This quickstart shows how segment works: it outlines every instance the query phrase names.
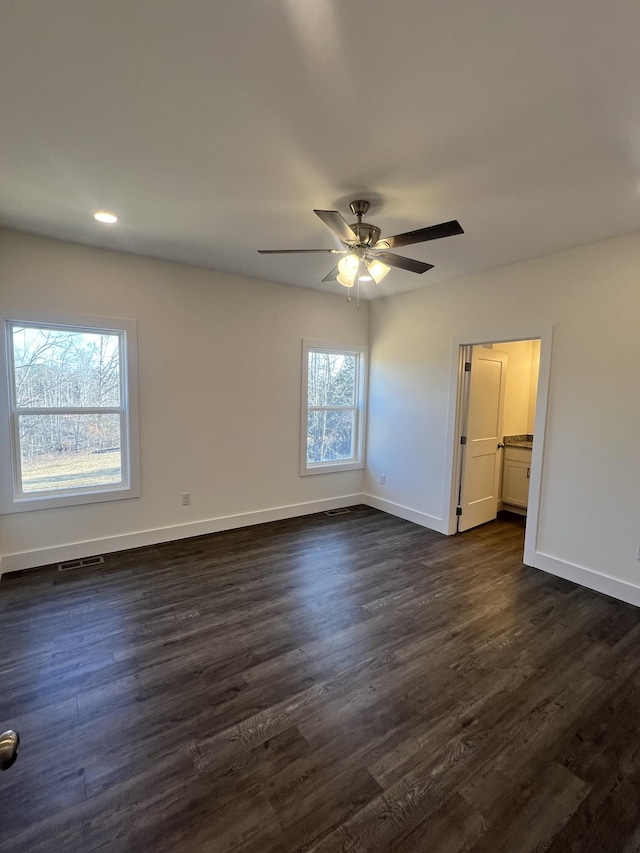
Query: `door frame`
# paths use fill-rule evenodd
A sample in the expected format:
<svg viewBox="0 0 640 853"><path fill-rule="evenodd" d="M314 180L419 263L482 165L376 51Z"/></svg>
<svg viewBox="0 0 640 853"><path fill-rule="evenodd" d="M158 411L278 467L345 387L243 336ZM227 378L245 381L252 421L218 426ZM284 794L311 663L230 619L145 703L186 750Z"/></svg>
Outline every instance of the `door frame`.
<svg viewBox="0 0 640 853"><path fill-rule="evenodd" d="M540 358L529 493L523 562L527 565L535 566L534 557L537 545L543 469L545 432L549 394L551 360L554 326L533 324L529 326L506 326L485 330L472 335L456 336L452 339L445 475L449 471L448 484L446 480L442 516L447 522L447 535L453 535L457 529L457 518L456 513L462 458L460 439L465 414L464 405L466 347L540 339Z"/></svg>

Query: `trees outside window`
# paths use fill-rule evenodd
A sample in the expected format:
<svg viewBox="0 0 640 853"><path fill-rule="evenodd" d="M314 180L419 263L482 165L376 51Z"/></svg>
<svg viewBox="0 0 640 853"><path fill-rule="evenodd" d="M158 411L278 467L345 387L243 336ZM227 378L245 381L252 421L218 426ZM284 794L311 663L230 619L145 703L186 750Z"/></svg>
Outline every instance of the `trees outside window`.
<svg viewBox="0 0 640 853"><path fill-rule="evenodd" d="M93 321L92 325L9 319L4 323L6 388L3 395L9 427L9 455L11 459L11 483L5 475L1 484L3 512L133 496L138 493L136 470L132 463L132 440L136 434L132 392L135 388L135 324L130 321Z"/></svg>
<svg viewBox="0 0 640 853"><path fill-rule="evenodd" d="M365 353L363 349L335 347L328 344L305 341L303 345L303 379L302 448L301 473L307 474L350 469L363 467L364 361Z"/></svg>

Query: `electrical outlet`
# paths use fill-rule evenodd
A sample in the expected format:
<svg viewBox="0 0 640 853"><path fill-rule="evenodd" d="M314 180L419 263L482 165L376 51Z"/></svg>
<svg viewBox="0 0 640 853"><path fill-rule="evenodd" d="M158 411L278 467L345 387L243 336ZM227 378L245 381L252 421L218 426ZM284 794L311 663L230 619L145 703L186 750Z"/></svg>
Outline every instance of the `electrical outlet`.
<svg viewBox="0 0 640 853"><path fill-rule="evenodd" d="M191 502L191 494L190 492L186 492L181 494L181 501L183 506L189 506Z"/></svg>
<svg viewBox="0 0 640 853"><path fill-rule="evenodd" d="M385 485L386 483L386 475L384 474L380 474L379 477L379 482L381 485Z"/></svg>

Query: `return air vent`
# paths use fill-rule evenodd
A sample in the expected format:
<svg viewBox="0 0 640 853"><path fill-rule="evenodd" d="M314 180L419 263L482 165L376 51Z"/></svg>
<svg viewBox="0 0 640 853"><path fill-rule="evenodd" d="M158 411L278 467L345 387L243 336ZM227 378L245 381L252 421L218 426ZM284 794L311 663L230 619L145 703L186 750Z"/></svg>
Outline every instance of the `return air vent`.
<svg viewBox="0 0 640 853"><path fill-rule="evenodd" d="M104 563L104 556L95 556L82 559L68 561L58 565L58 571L66 571L98 565Z"/></svg>
<svg viewBox="0 0 640 853"><path fill-rule="evenodd" d="M349 514L350 510L345 507L341 508L327 510L324 514L328 516L334 516L338 515Z"/></svg>

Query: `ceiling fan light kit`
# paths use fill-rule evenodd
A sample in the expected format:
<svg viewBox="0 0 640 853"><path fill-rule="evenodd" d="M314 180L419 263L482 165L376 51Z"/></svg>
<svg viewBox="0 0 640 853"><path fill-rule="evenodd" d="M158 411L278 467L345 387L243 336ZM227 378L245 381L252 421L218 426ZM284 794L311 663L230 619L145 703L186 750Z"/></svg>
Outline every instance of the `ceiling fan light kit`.
<svg viewBox="0 0 640 853"><path fill-rule="evenodd" d="M363 249L357 249L352 253L345 255L338 263L336 280L345 287L351 288L356 282L356 275L359 282L365 282L374 281L378 283L386 276L391 268L375 258L368 257ZM361 259L364 261L366 270L364 273L360 268Z"/></svg>
<svg viewBox="0 0 640 853"><path fill-rule="evenodd" d="M359 303L359 284L372 281L380 282L393 267L420 274L432 269L433 265L392 253L386 250L464 233L458 221L454 220L381 239L381 229L374 225L361 221L371 205L367 200L358 199L350 203L351 212L357 217L357 222L349 225L337 210L314 210L315 214L327 225L344 245L345 249L258 250L260 254L305 253L325 253L345 255L322 281L337 281L349 290L357 284Z"/></svg>

